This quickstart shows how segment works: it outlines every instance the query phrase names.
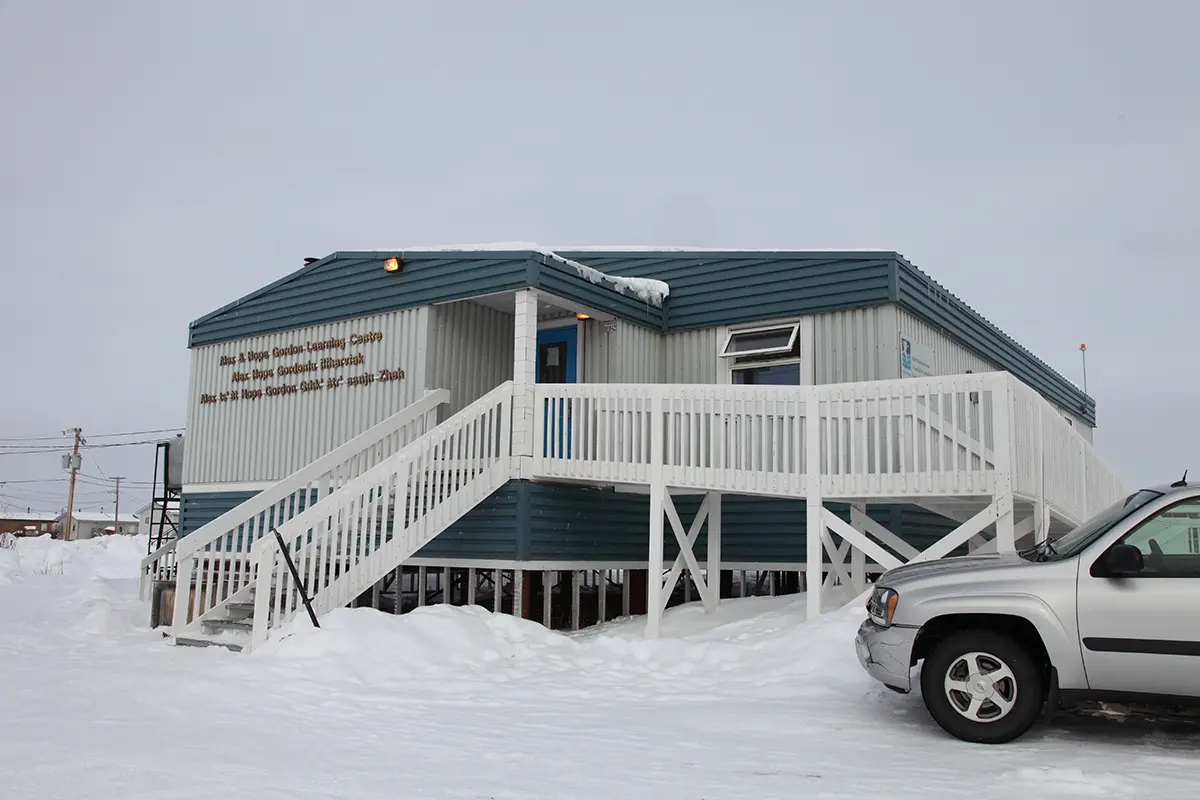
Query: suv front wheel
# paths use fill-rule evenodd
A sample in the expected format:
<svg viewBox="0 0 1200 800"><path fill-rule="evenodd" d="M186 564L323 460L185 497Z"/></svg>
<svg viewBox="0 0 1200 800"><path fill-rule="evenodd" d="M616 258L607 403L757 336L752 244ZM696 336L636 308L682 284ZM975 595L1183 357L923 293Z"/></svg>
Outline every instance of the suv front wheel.
<svg viewBox="0 0 1200 800"><path fill-rule="evenodd" d="M1045 683L1035 662L1021 644L1004 635L981 630L969 630L952 634L934 645L922 666L921 687L925 704L932 717L947 732L962 740L978 743L996 744L1011 741L1026 733L1037 720L1045 701Z"/></svg>

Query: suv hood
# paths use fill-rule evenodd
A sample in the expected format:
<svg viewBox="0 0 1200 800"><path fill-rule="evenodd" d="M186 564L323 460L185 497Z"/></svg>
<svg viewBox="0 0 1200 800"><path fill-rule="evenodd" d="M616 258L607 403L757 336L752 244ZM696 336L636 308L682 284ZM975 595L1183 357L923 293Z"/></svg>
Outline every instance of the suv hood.
<svg viewBox="0 0 1200 800"><path fill-rule="evenodd" d="M1005 568L1028 567L1032 563L1015 554L986 554L983 555L951 557L897 567L884 573L877 582L878 586L892 587L901 582L923 579L938 576L946 576L985 570L993 570Z"/></svg>

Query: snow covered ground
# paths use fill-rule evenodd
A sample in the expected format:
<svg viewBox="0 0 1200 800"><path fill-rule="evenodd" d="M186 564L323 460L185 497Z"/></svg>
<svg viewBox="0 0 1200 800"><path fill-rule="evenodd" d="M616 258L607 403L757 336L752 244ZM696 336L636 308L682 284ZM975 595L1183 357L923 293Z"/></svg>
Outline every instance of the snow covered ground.
<svg viewBox="0 0 1200 800"><path fill-rule="evenodd" d="M136 563L145 550L145 539L108 539L66 544L42 538L0 552L0 796L18 798L707 798L961 798L1192 797L1200 770L1200 735L1111 722L1059 721L1010 746L988 748L951 741L927 718L919 698L894 695L871 682L856 663L850 638L862 614L858 606L803 624L803 598L749 599L727 603L713 619L691 606L669 613L662 641L643 642L638 623L617 623L570 638L478 609L432 607L398 618L367 610L341 611L253 655L170 647L146 628L148 610L136 601Z"/></svg>

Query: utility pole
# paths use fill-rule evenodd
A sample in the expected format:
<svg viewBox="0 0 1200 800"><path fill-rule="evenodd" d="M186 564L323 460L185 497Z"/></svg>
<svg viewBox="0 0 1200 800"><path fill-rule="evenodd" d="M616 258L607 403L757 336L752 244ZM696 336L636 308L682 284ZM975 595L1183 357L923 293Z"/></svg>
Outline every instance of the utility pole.
<svg viewBox="0 0 1200 800"><path fill-rule="evenodd" d="M120 532L119 512L120 490L121 481L125 479L119 475L113 479L116 485L116 497L114 513L114 534Z"/></svg>
<svg viewBox="0 0 1200 800"><path fill-rule="evenodd" d="M77 427L64 433L67 434L74 433L74 445L73 452L69 459L70 479L67 509L62 541L69 541L73 522L73 506L77 474L80 464L79 449L82 441L81 429Z"/></svg>

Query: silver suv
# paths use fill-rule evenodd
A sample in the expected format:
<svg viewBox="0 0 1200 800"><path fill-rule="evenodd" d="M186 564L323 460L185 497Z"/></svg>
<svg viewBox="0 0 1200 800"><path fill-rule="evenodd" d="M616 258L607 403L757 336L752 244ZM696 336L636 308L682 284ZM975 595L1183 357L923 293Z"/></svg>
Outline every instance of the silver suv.
<svg viewBox="0 0 1200 800"><path fill-rule="evenodd" d="M900 693L911 691L911 668L923 661L919 679L924 702L933 719L950 734L971 742L1000 743L1020 737L1034 724L1049 702L1051 709L1091 699L1178 706L1200 700L1200 485L1188 485L1185 479L1169 486L1136 491L1056 540L1016 554L963 556L903 566L882 574L867 603L868 618L857 631L856 648L860 662L870 675Z"/></svg>

